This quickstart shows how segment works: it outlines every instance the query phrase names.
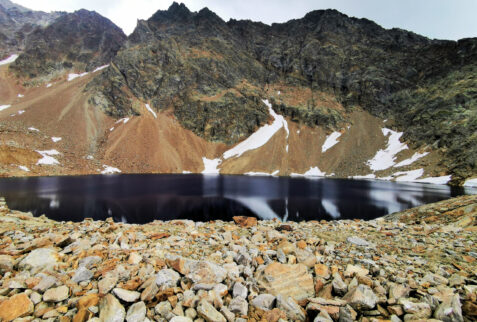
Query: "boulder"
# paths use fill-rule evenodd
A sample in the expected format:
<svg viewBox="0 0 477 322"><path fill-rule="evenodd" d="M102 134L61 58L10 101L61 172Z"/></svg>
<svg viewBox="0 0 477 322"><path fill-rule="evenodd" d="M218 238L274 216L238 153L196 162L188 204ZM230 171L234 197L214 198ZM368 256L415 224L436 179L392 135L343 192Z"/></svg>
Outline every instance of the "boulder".
<svg viewBox="0 0 477 322"><path fill-rule="evenodd" d="M256 278L259 288L263 290L264 293L268 293L276 296L281 295L286 296L290 296L297 301L299 301L310 297L314 297L315 293L314 288L314 283L312 275L308 273L306 266L301 264L293 265L286 265L275 262L268 265L256 274Z"/></svg>
<svg viewBox="0 0 477 322"><path fill-rule="evenodd" d="M37 269L45 269L50 268L58 264L59 258L59 254L55 250L47 248L40 248L32 251L24 258L21 261L17 267L22 270Z"/></svg>
<svg viewBox="0 0 477 322"><path fill-rule="evenodd" d="M372 310L376 305L378 298L374 293L371 288L365 285L360 284L359 286L349 290L347 294L343 298L343 300L347 301L350 306L357 310Z"/></svg>
<svg viewBox="0 0 477 322"><path fill-rule="evenodd" d="M8 322L18 318L32 314L34 310L34 305L27 295L24 293L16 294L0 303L0 321L4 321Z"/></svg>

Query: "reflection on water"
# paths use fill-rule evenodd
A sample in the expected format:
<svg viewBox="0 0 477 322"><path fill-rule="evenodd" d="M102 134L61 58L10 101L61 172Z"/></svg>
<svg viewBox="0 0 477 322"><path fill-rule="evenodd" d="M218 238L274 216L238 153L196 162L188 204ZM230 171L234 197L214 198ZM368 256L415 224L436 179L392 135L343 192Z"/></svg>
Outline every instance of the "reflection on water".
<svg viewBox="0 0 477 322"><path fill-rule="evenodd" d="M117 221L136 223L143 223L155 220L188 219L203 221L220 219L229 221L235 215L256 216L262 219L300 220L343 219L372 219L390 213L466 193L476 193L476 190L466 190L435 185L395 183L379 181L368 181L329 179L282 178L238 176L166 175L117 175L113 176L14 178L0 179L0 195L5 197L9 206L13 209L30 211L35 215L45 214L52 219L78 221L88 218L103 220L111 216Z"/></svg>

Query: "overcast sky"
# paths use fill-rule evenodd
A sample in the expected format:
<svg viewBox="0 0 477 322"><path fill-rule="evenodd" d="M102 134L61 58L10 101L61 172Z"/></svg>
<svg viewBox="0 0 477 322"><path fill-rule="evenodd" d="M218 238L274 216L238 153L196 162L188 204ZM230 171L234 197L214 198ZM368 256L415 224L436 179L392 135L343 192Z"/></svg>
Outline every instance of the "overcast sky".
<svg viewBox="0 0 477 322"><path fill-rule="evenodd" d="M206 6L227 21L231 18L240 19L249 19L266 23L281 22L303 17L306 13L312 10L334 8L350 16L369 18L386 28L397 27L413 31L431 38L456 40L467 37L477 37L477 0L292 0L185 0L177 2L184 2L191 11L197 11ZM173 3L169 0L11 0L34 10L53 11L57 10L69 12L83 8L96 11L108 18L123 29L126 34L130 34L135 28L137 19L147 19L156 11L160 9L165 10Z"/></svg>

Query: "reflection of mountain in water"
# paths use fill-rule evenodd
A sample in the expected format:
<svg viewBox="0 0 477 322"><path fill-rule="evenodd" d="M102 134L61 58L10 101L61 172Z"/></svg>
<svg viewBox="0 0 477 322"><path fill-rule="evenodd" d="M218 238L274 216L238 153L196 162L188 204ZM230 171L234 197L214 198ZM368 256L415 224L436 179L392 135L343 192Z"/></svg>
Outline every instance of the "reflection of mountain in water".
<svg viewBox="0 0 477 322"><path fill-rule="evenodd" d="M254 216L267 220L275 219L299 221L303 220L362 219L372 219L393 212L402 210L422 204L441 200L454 195L462 194L463 190L452 190L448 187L418 184L400 184L388 182L318 179L232 176L172 175L122 175L118 176L12 178L0 180L0 195L5 195L8 205L13 209L32 211L35 216L44 214L55 220L82 221L85 217L101 221L111 216L117 221L125 221L133 223L146 223L154 220L191 219L197 221L220 220L231 220L235 215Z"/></svg>

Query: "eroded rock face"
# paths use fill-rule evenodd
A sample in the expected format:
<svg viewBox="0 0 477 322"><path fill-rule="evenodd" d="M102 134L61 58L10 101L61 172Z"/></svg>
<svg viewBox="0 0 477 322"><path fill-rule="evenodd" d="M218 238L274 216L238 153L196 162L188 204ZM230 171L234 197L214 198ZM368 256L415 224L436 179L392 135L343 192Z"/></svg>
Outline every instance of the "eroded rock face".
<svg viewBox="0 0 477 322"><path fill-rule="evenodd" d="M46 27L35 29L28 37L25 50L9 68L19 76L34 78L40 76L45 76L73 68L79 71L90 71L97 67L108 64L115 55L126 38L122 30L115 25L109 20L94 12L82 9L73 13L65 14Z"/></svg>
<svg viewBox="0 0 477 322"><path fill-rule="evenodd" d="M259 288L264 290L265 292L276 296L280 295L289 296L298 301L314 296L315 292L313 279L312 275L308 273L306 266L300 264L296 265L286 265L275 262L266 267L263 271L259 272L256 277Z"/></svg>

